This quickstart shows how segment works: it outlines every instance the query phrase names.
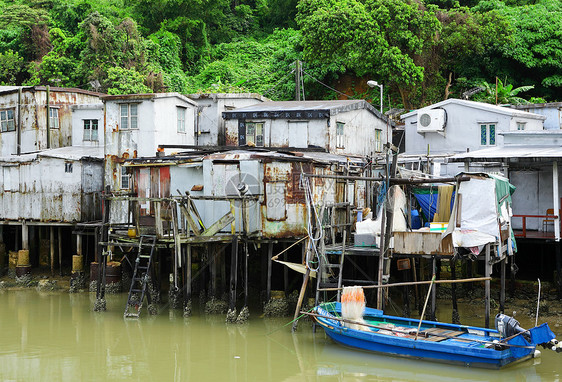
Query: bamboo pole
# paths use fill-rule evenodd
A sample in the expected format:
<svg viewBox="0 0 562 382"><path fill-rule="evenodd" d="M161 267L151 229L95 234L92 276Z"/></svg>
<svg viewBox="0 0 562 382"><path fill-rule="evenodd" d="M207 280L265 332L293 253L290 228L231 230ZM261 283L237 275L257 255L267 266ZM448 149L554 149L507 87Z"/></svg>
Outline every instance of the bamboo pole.
<svg viewBox="0 0 562 382"><path fill-rule="evenodd" d="M420 328L423 321L423 316L424 318L426 308L431 294L432 288L435 282L436 277L435 273L434 273L432 278L430 284L427 296L426 297L425 303L423 308L418 326L415 336L414 340L417 340Z"/></svg>
<svg viewBox="0 0 562 382"><path fill-rule="evenodd" d="M388 284L380 285L371 285L363 286L363 289L378 288L394 287L405 286L420 285L427 284L431 284L432 281L419 281L415 282L404 282ZM453 280L437 280L433 281L433 283L437 284L444 283L461 283L483 281L487 281L493 279L490 277L479 277L477 278L473 278ZM339 289L344 289L342 288L324 288L318 290L323 291L335 291Z"/></svg>

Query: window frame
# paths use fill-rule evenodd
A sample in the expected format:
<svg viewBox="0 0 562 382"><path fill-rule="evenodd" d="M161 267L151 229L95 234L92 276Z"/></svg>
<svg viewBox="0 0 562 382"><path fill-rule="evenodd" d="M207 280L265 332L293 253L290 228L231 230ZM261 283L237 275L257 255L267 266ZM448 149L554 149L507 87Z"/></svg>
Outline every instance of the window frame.
<svg viewBox="0 0 562 382"><path fill-rule="evenodd" d="M254 147L265 147L265 122L246 122L245 127L246 135L245 140L247 146L251 141L254 145ZM261 135L261 144L256 143ZM249 132L250 128L253 128L253 132L251 135ZM261 128L261 134L258 134L258 127Z"/></svg>
<svg viewBox="0 0 562 382"><path fill-rule="evenodd" d="M480 146L496 146L497 142L497 122L479 122L478 124L479 128ZM493 137L491 136L493 132Z"/></svg>
<svg viewBox="0 0 562 382"><path fill-rule="evenodd" d="M336 148L343 149L345 148L345 123L343 122L336 122Z"/></svg>
<svg viewBox="0 0 562 382"><path fill-rule="evenodd" d="M96 142L100 141L99 140L99 120L97 119L83 119L83 141ZM94 124L92 123L95 121L96 130L96 135L95 140L92 136L93 128ZM86 131L88 131L88 139L86 136ZM88 128L86 127L88 122Z"/></svg>
<svg viewBox="0 0 562 382"><path fill-rule="evenodd" d="M177 122L177 132L180 133L186 133L186 119L187 111L186 113L187 108L183 106L176 106ZM181 118L179 117L183 117L183 119Z"/></svg>
<svg viewBox="0 0 562 382"><path fill-rule="evenodd" d="M375 152L382 152L383 145L382 142L382 130L380 129L375 129Z"/></svg>
<svg viewBox="0 0 562 382"><path fill-rule="evenodd" d="M120 190L131 190L132 188L132 178L131 174L128 173L126 168L125 167L121 167L120 175L120 179L119 186ZM123 180L126 179L126 186L125 188Z"/></svg>
<svg viewBox="0 0 562 382"><path fill-rule="evenodd" d="M60 123L59 108L50 106L49 109L49 125L50 129L59 129L60 127Z"/></svg>
<svg viewBox="0 0 562 382"><path fill-rule="evenodd" d="M525 122L517 121L516 124L516 130L519 131L524 131L526 130L526 126L527 122ZM523 128L520 128L521 127Z"/></svg>
<svg viewBox="0 0 562 382"><path fill-rule="evenodd" d="M138 110L139 102L133 102L131 103L119 103L119 114L120 130L138 130ZM126 115L123 115L123 108L126 107L127 109ZM130 112L134 105L135 114L134 115ZM124 127L125 124L123 123L124 119L126 122L126 127ZM134 117L134 127L132 122Z"/></svg>
<svg viewBox="0 0 562 382"><path fill-rule="evenodd" d="M0 132L4 133L5 132L9 132L14 131L16 130L15 109L13 108L7 108L5 109L1 109L0 112ZM3 115L5 115L5 118L2 118ZM11 118L10 119L9 114L11 114ZM10 124L11 126L13 128L10 128ZM3 127L6 126L6 128Z"/></svg>

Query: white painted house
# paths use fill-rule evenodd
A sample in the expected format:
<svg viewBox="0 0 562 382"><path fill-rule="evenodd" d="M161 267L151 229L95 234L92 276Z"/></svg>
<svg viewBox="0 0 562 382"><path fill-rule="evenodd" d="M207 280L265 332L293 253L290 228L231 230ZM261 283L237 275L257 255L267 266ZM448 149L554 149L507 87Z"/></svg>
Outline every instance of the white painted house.
<svg viewBox="0 0 562 382"><path fill-rule="evenodd" d="M318 149L335 154L365 156L373 155L383 150L383 146L391 135L392 122L364 100L330 100L326 101L287 101L265 102L224 112L223 117L226 121L226 146L250 146L271 148Z"/></svg>
<svg viewBox="0 0 562 382"><path fill-rule="evenodd" d="M110 187L112 191L126 190L130 188L128 175L121 171L121 164L124 159L142 157L153 157L157 155L158 145L194 145L194 115L197 104L190 99L178 93L157 93L155 94L109 95L101 97L104 103L105 123L104 129L105 157L105 185Z"/></svg>
<svg viewBox="0 0 562 382"><path fill-rule="evenodd" d="M200 94L190 94L187 96L198 104L195 120L195 145L200 146L223 146L226 144L225 121L222 117L223 112L232 110L236 108L249 106L270 100L257 93L202 93Z"/></svg>
<svg viewBox="0 0 562 382"><path fill-rule="evenodd" d="M538 131L543 130L544 116L504 107L478 102L456 99L448 99L427 107L407 113L401 116L405 126L405 152L402 156L404 161L417 157L428 159L428 152L432 161L440 164L433 167L434 175L454 175L462 169L458 164L447 163L446 158L457 153L468 152L490 147L503 146L504 138L501 132L516 131Z"/></svg>
<svg viewBox="0 0 562 382"><path fill-rule="evenodd" d="M562 129L562 102L554 102L550 103L527 104L515 105L510 106L515 109L524 111L545 116L544 127L545 130L558 130Z"/></svg>

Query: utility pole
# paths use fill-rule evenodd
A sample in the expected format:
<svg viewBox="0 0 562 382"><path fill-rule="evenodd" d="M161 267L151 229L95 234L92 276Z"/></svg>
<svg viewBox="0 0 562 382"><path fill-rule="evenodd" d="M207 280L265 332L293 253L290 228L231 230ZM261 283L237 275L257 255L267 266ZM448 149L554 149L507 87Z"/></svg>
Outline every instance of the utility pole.
<svg viewBox="0 0 562 382"><path fill-rule="evenodd" d="M301 98L301 85L300 87L301 81L301 65L300 60L296 60L295 81L295 100L300 102Z"/></svg>

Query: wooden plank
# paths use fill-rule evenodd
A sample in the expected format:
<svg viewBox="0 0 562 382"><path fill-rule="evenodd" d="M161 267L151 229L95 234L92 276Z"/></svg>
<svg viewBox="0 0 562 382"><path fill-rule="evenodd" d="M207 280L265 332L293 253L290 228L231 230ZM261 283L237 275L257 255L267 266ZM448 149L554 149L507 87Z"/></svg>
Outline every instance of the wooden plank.
<svg viewBox="0 0 562 382"><path fill-rule="evenodd" d="M193 218L187 209L184 204L180 204L180 209L186 220L190 228L194 233L197 236L201 234L200 226L197 223Z"/></svg>
<svg viewBox="0 0 562 382"><path fill-rule="evenodd" d="M229 224L233 222L234 222L235 219L232 213L230 211L222 217L203 232L202 231L201 236L212 236L219 232L220 230Z"/></svg>
<svg viewBox="0 0 562 382"><path fill-rule="evenodd" d="M450 235L442 239L442 232L412 231L414 232L394 232L394 253L402 254L451 255L455 254Z"/></svg>

